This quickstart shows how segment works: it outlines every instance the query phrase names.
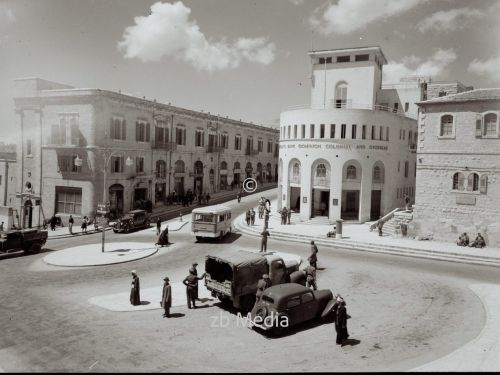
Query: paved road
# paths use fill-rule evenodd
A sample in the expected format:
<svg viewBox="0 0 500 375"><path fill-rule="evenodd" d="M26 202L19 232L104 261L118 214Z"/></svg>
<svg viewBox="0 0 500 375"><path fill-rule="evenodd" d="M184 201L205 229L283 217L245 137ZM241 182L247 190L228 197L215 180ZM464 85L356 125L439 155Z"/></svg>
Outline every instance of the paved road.
<svg viewBox="0 0 500 375"><path fill-rule="evenodd" d="M285 337L273 339L236 324L236 315L217 306L194 310L181 307L174 308L175 318L163 320L161 310L113 313L87 302L92 297L127 291L130 284L129 270L136 269L141 279L141 288L160 285L165 274L175 281L183 280L192 261L198 261L202 272L204 255L230 248L257 248L259 239L233 234L220 244L213 242L195 243L187 226L170 237L176 246L162 249L157 255L133 263L99 267L74 269L56 268L42 263L43 254L2 260L0 264L0 312L0 368L6 371L223 371L383 371L408 370L444 356L474 339L485 324L485 314L482 303L468 286L477 283L498 283L500 270L492 268L330 249L319 249L319 287L328 287L344 296L351 319L347 322L354 345L341 348L335 345L335 332L333 324L309 324L294 330ZM99 241L99 235L50 241L48 247L52 250ZM300 244L269 241L269 249L294 253L306 258L310 250ZM154 233L149 230L129 236L109 233L108 241L154 241ZM230 203L235 209L235 216L257 201L258 197L245 197L241 204ZM228 327L220 327L227 320Z"/></svg>

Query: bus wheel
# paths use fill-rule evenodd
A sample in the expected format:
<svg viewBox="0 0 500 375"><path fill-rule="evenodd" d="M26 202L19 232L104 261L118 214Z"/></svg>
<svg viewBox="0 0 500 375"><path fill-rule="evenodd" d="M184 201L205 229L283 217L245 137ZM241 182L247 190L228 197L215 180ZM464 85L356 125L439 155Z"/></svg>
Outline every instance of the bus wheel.
<svg viewBox="0 0 500 375"><path fill-rule="evenodd" d="M219 237L219 241L221 241L223 239L224 235L223 231L221 231Z"/></svg>
<svg viewBox="0 0 500 375"><path fill-rule="evenodd" d="M196 240L199 242L201 242L203 237L199 236L196 236Z"/></svg>

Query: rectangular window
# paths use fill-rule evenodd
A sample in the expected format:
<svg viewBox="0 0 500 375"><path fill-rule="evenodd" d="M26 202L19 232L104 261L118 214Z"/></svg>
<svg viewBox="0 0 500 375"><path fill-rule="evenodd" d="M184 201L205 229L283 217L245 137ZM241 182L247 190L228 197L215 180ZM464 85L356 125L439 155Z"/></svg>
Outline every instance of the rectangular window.
<svg viewBox="0 0 500 375"><path fill-rule="evenodd" d="M263 140L259 139L258 142L258 152L263 152Z"/></svg>
<svg viewBox="0 0 500 375"><path fill-rule="evenodd" d="M297 139L297 125L294 125L294 139Z"/></svg>
<svg viewBox="0 0 500 375"><path fill-rule="evenodd" d="M136 157L136 173L144 173L144 157Z"/></svg>
<svg viewBox="0 0 500 375"><path fill-rule="evenodd" d="M82 192L82 188L78 188L62 187L56 186L56 213L73 214L77 215L81 215Z"/></svg>
<svg viewBox="0 0 500 375"><path fill-rule="evenodd" d="M149 142L150 140L150 125L148 122L142 121L136 121L136 141L141 142Z"/></svg>
<svg viewBox="0 0 500 375"><path fill-rule="evenodd" d="M372 125L371 130L371 140L375 140L375 126Z"/></svg>
<svg viewBox="0 0 500 375"><path fill-rule="evenodd" d="M403 129L402 134L402 139L405 140L405 129Z"/></svg>
<svg viewBox="0 0 500 375"><path fill-rule="evenodd" d="M345 139L346 135L346 124L341 124L341 139Z"/></svg>
<svg viewBox="0 0 500 375"><path fill-rule="evenodd" d="M117 140L125 140L126 138L126 120L120 117L112 117L110 121L110 139ZM72 141L73 145L78 143L75 143ZM73 133L72 135L72 140L73 138Z"/></svg>
<svg viewBox="0 0 500 375"><path fill-rule="evenodd" d="M323 58L319 58L319 64L325 64L325 58L321 57Z"/></svg>
<svg viewBox="0 0 500 375"><path fill-rule="evenodd" d="M396 113L398 112L399 108L399 103L394 103L393 112Z"/></svg>
<svg viewBox="0 0 500 375"><path fill-rule="evenodd" d="M379 131L379 140L383 140L383 126L380 126Z"/></svg>
<svg viewBox="0 0 500 375"><path fill-rule="evenodd" d="M326 59L326 63L332 63L332 57L327 57Z"/></svg>
<svg viewBox="0 0 500 375"><path fill-rule="evenodd" d="M235 150L241 150L241 137L240 135L236 135L235 138Z"/></svg>
<svg viewBox="0 0 500 375"><path fill-rule="evenodd" d="M195 146L198 147L203 147L204 145L204 131L202 130L197 129L195 132Z"/></svg>
<svg viewBox="0 0 500 375"><path fill-rule="evenodd" d="M350 62L350 56L338 56L337 59L337 63L341 63Z"/></svg>
<svg viewBox="0 0 500 375"><path fill-rule="evenodd" d="M267 152L270 153L272 153L272 146L273 142L272 140L268 140Z"/></svg>
<svg viewBox="0 0 500 375"><path fill-rule="evenodd" d="M355 61L368 61L369 59L369 54L364 54L360 55L355 55Z"/></svg>
<svg viewBox="0 0 500 375"><path fill-rule="evenodd" d="M71 171L74 173L80 173L82 168L82 166L77 166L75 163L75 161L77 157L77 155L75 155L71 157Z"/></svg>
<svg viewBox="0 0 500 375"><path fill-rule="evenodd" d="M123 158L122 156L115 156L111 158L111 173L123 173L123 167L124 163Z"/></svg>
<svg viewBox="0 0 500 375"><path fill-rule="evenodd" d="M386 139L384 140L389 141L389 127L386 127Z"/></svg>
<svg viewBox="0 0 500 375"><path fill-rule="evenodd" d="M407 101L405 104L405 112L408 112L409 110L409 104Z"/></svg>
<svg viewBox="0 0 500 375"><path fill-rule="evenodd" d="M335 138L335 129L336 125L335 124L331 124L330 131L330 138L333 139Z"/></svg>
<svg viewBox="0 0 500 375"><path fill-rule="evenodd" d="M476 117L476 137L481 137L482 135L482 116L479 114L477 114Z"/></svg>
<svg viewBox="0 0 500 375"><path fill-rule="evenodd" d="M325 138L325 126L326 125L322 124L320 126L320 138Z"/></svg>
<svg viewBox="0 0 500 375"><path fill-rule="evenodd" d="M311 124L310 129L310 138L314 138L315 134L315 125L313 124Z"/></svg>
<svg viewBox="0 0 500 375"><path fill-rule="evenodd" d="M186 132L185 134L186 129L183 127L176 127L176 141L177 145L185 145L186 143L186 136L185 138Z"/></svg>
<svg viewBox="0 0 500 375"><path fill-rule="evenodd" d="M366 125L362 125L362 139L366 139L366 130L367 126Z"/></svg>
<svg viewBox="0 0 500 375"><path fill-rule="evenodd" d="M303 139L307 136L305 135L306 133L306 126L307 125L303 124L301 126L301 138Z"/></svg>

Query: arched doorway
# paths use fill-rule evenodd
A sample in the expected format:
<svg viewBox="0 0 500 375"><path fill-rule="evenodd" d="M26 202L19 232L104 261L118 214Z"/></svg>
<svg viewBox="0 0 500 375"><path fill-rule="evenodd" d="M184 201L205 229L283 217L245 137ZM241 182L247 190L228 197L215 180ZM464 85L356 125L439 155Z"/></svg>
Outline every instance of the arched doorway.
<svg viewBox="0 0 500 375"><path fill-rule="evenodd" d="M360 196L361 186L362 168L359 162L355 160L349 160L343 165L342 182L342 191L341 214L341 219L352 220L359 220Z"/></svg>
<svg viewBox="0 0 500 375"><path fill-rule="evenodd" d="M193 191L194 191L196 195L202 194L203 192L203 163L200 161L196 161L194 165L194 186Z"/></svg>
<svg viewBox="0 0 500 375"><path fill-rule="evenodd" d="M257 174L256 178L257 182L261 183L263 182L262 169L262 165L259 161L257 164Z"/></svg>
<svg viewBox="0 0 500 375"><path fill-rule="evenodd" d="M174 172L174 191L176 192L176 196L179 195L184 195L184 187L185 169L185 165L184 161L180 160L175 161Z"/></svg>
<svg viewBox="0 0 500 375"><path fill-rule="evenodd" d="M247 162L245 170L246 174L246 178L251 178L252 176L253 168L251 163L249 162Z"/></svg>
<svg viewBox="0 0 500 375"><path fill-rule="evenodd" d="M236 187L240 187L241 181L241 167L239 162L237 160L234 164L233 169L233 185Z"/></svg>
<svg viewBox="0 0 500 375"><path fill-rule="evenodd" d="M109 187L108 192L109 199L110 205L110 212L112 216L119 216L123 214L124 206L123 208L124 202L124 187L120 184L114 184Z"/></svg>
<svg viewBox="0 0 500 375"><path fill-rule="evenodd" d="M288 204L288 208L296 211L300 211L301 183L301 166L300 161L296 159L291 159L289 166L288 177L289 195Z"/></svg>
<svg viewBox="0 0 500 375"><path fill-rule="evenodd" d="M271 163L267 163L266 168L266 175L267 173L266 181L268 182L272 182L272 167Z"/></svg>
<svg viewBox="0 0 500 375"><path fill-rule="evenodd" d="M220 172L220 189L223 190L227 189L228 184L227 179L227 172L228 166L226 161L222 161L220 165L220 169L219 174Z"/></svg>
<svg viewBox="0 0 500 375"><path fill-rule="evenodd" d="M156 163L156 178L157 180L155 186L155 204L163 204L166 198L166 162L163 160L158 160Z"/></svg>
<svg viewBox="0 0 500 375"><path fill-rule="evenodd" d="M385 176L385 169L384 165L381 161L377 161L374 165L372 171L372 180L371 201L370 216L370 220L375 220L379 219L382 214L382 193L384 184Z"/></svg>
<svg viewBox="0 0 500 375"><path fill-rule="evenodd" d="M209 172L209 179L210 187L210 191L213 192L215 191L215 174L214 169L211 168Z"/></svg>
<svg viewBox="0 0 500 375"><path fill-rule="evenodd" d="M312 200L311 201L311 217L322 216L329 217L330 188L330 172L331 174L330 164L325 159L318 159L313 163L311 173Z"/></svg>

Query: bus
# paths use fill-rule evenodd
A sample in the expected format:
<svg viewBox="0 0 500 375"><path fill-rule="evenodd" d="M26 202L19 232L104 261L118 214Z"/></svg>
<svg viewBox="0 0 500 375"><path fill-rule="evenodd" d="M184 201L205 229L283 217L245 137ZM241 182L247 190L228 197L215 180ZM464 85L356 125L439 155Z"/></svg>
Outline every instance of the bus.
<svg viewBox="0 0 500 375"><path fill-rule="evenodd" d="M199 241L205 237L222 239L226 234L231 233L231 225L232 221L231 216L231 210L228 206L221 205L212 206L197 208L192 211L192 233L196 238Z"/></svg>

